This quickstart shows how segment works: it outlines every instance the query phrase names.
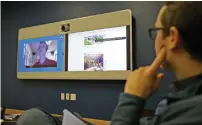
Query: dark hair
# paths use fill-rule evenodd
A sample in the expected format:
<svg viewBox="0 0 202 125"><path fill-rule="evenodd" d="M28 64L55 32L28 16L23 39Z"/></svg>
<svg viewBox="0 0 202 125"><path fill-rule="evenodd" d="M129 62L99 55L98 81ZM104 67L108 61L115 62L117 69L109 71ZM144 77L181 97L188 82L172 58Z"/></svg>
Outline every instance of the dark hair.
<svg viewBox="0 0 202 125"><path fill-rule="evenodd" d="M172 26L175 26L178 30L179 31L183 46L184 46L185 50L195 59L202 61L202 16L202 2L193 2L189 1L185 2L181 1L169 1L171 2L166 2L163 4L167 7L162 15L161 21L163 26L168 29L164 31L165 36L167 36L169 35L169 28Z"/></svg>

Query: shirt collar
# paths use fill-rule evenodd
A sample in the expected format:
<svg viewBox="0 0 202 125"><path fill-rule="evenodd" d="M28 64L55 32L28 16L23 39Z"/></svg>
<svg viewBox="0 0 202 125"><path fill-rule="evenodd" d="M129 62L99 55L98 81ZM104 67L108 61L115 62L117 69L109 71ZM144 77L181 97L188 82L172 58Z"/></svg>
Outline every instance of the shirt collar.
<svg viewBox="0 0 202 125"><path fill-rule="evenodd" d="M182 80L176 81L173 83L176 88L180 90L182 90L189 86L190 85L202 79L202 72L201 74L187 78Z"/></svg>

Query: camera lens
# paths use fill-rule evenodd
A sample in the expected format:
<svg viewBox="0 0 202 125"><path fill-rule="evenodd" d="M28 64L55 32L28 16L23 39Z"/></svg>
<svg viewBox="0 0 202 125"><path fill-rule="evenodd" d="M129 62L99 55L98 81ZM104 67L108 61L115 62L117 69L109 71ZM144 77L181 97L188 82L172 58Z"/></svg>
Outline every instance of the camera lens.
<svg viewBox="0 0 202 125"><path fill-rule="evenodd" d="M69 31L69 24L63 24L61 27L62 32L66 32Z"/></svg>

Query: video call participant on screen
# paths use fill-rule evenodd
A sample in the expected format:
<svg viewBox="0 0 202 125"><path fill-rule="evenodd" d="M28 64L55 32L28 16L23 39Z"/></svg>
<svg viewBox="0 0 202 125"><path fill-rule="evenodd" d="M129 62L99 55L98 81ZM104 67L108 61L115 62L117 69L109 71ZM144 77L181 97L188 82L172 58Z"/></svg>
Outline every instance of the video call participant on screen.
<svg viewBox="0 0 202 125"><path fill-rule="evenodd" d="M202 125L202 49L202 44L201 40L202 28L202 2L166 2L162 7L158 15L155 26L150 32L157 32L156 36L152 37L155 41L155 48L157 57L155 59L152 64L138 69L131 73L127 80L124 92L120 96L118 104L112 116L111 125ZM162 78L164 74L157 72L160 67L163 67L165 71L171 70L176 74L177 81L171 84L169 93L165 97L159 104L156 109L155 113L152 117L140 118L144 110L145 103L154 92L158 90ZM17 125L34 125L38 124L49 125L60 125L55 120L45 113L37 109L33 108L25 112L19 119Z"/></svg>
<svg viewBox="0 0 202 125"><path fill-rule="evenodd" d="M48 59L46 56L46 53L48 49L48 46L45 41L41 41L37 50L37 53L39 57L39 59L33 66L33 68L48 67L57 67L57 65L56 61Z"/></svg>

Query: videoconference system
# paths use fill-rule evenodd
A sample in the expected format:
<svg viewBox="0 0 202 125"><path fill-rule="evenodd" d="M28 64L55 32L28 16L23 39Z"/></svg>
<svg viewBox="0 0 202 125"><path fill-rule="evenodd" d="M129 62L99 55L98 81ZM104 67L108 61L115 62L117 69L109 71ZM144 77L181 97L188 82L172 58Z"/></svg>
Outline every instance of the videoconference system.
<svg viewBox="0 0 202 125"><path fill-rule="evenodd" d="M123 10L120 11L102 14L86 17L81 18L62 21L58 22L23 28L19 30L18 56L17 63L17 78L20 79L82 79L115 80L125 80L133 69L132 52L132 15L130 10Z"/></svg>

